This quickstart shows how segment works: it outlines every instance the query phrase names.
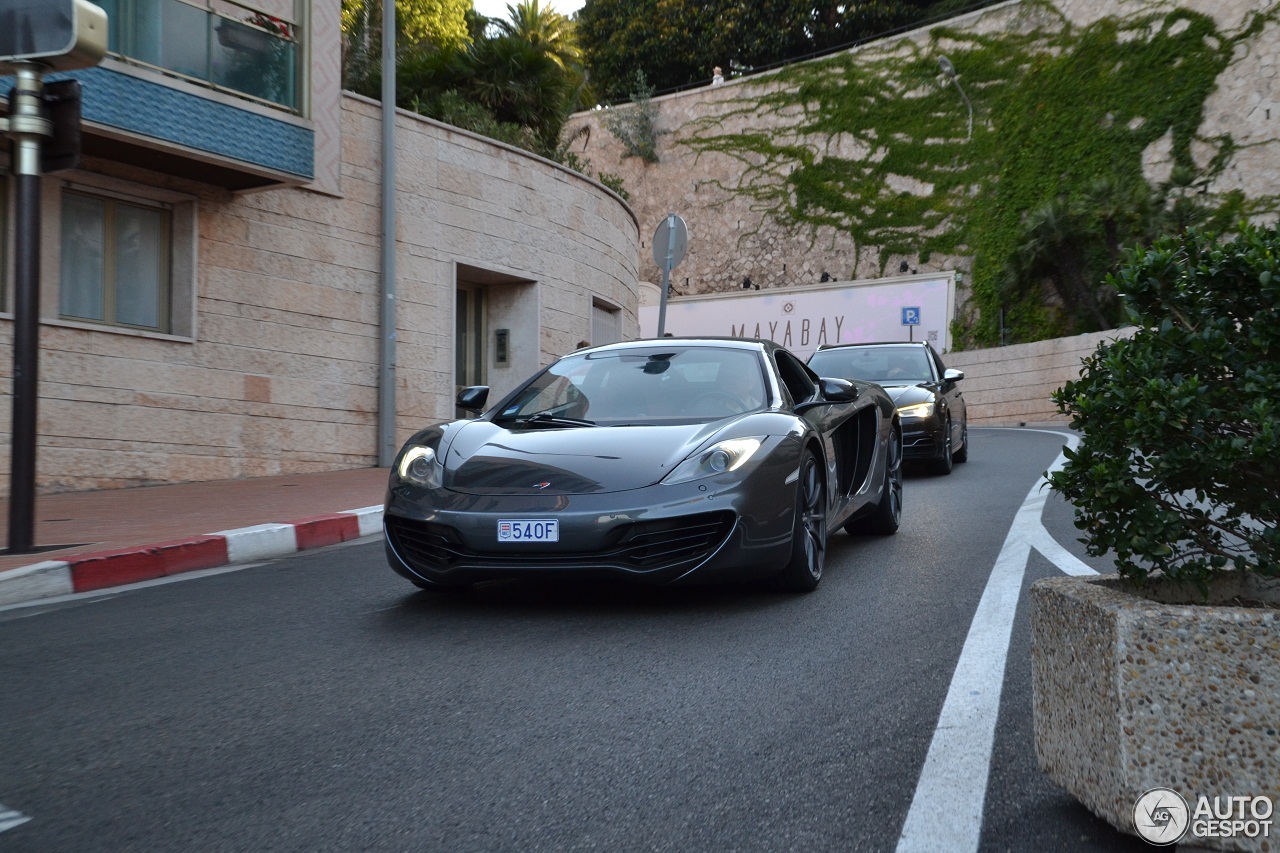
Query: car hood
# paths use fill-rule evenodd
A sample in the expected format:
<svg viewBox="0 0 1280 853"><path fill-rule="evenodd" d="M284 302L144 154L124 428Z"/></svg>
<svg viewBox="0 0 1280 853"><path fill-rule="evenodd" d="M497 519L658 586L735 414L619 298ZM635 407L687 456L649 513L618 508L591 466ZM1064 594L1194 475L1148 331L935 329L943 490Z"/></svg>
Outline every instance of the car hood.
<svg viewBox="0 0 1280 853"><path fill-rule="evenodd" d="M887 385L883 387L898 408L902 407L935 400L937 386L930 384L915 384L911 385Z"/></svg>
<svg viewBox="0 0 1280 853"><path fill-rule="evenodd" d="M483 495L564 494L587 494L630 490L655 484L713 435L726 429L724 421L684 425L597 427L562 429L534 429L508 430L483 419L466 424L454 438L445 453L443 486L454 491Z"/></svg>

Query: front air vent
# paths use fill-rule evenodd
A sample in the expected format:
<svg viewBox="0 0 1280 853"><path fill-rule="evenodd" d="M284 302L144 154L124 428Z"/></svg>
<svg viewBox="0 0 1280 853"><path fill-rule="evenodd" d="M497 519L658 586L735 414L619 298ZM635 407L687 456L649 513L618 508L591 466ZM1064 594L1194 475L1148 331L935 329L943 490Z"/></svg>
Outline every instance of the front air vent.
<svg viewBox="0 0 1280 853"><path fill-rule="evenodd" d="M693 567L716 551L732 529L736 517L730 512L718 512L622 525L609 536L610 545L597 552L549 551L522 554L517 559L508 553L469 549L456 530L450 526L389 516L385 520L387 535L393 547L411 568L432 572L444 572L461 567L512 570L569 570L589 568L614 568L631 572L645 572Z"/></svg>

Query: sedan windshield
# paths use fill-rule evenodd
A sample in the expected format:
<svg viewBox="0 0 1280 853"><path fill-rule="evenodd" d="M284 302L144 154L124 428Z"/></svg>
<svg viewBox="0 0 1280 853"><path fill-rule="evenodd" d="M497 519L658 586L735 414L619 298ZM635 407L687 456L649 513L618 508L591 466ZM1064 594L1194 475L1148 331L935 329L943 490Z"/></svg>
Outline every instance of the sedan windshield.
<svg viewBox="0 0 1280 853"><path fill-rule="evenodd" d="M821 376L863 380L885 385L911 385L933 381L928 353L921 347L887 345L849 347L820 350L811 356L808 365Z"/></svg>
<svg viewBox="0 0 1280 853"><path fill-rule="evenodd" d="M738 349L711 347L684 347L675 344L650 348L605 350L566 356L537 377L498 413L494 420L506 426L536 429L709 421L763 408L767 402L766 385L759 354Z"/></svg>

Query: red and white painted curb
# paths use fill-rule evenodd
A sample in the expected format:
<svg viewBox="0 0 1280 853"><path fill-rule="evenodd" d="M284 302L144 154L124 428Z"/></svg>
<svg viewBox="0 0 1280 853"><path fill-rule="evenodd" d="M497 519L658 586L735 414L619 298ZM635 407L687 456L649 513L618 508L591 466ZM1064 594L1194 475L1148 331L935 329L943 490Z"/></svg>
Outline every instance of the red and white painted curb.
<svg viewBox="0 0 1280 853"><path fill-rule="evenodd" d="M314 516L287 523L263 524L151 545L74 555L63 561L46 561L0 573L0 606L112 587L198 570L269 559L374 534L381 530L383 507L379 505L336 513Z"/></svg>

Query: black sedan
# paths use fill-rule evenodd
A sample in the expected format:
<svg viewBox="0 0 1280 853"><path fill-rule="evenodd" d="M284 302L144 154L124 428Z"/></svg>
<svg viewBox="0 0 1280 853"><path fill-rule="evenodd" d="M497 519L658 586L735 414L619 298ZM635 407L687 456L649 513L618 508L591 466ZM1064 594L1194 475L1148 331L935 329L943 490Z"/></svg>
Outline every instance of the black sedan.
<svg viewBox="0 0 1280 853"><path fill-rule="evenodd" d="M765 340L661 338L582 349L548 365L479 417L430 426L411 437L394 462L384 514L386 553L393 569L423 589L460 588L485 580L552 576L621 578L656 584L772 578L784 590L815 589L822 576L828 530L837 527L886 534L897 531L902 509L902 431L893 401L878 385L819 378L792 353ZM460 391L459 406L477 412L484 408L489 389L479 386Z"/></svg>
<svg viewBox="0 0 1280 853"><path fill-rule="evenodd" d="M810 356L808 366L822 375L874 382L883 386L894 400L902 423L905 458L909 461L924 461L935 474L951 474L953 462L963 463L968 460L967 409L957 383L965 377L962 371L946 368L938 354L927 342L905 343L898 342L826 345Z"/></svg>

